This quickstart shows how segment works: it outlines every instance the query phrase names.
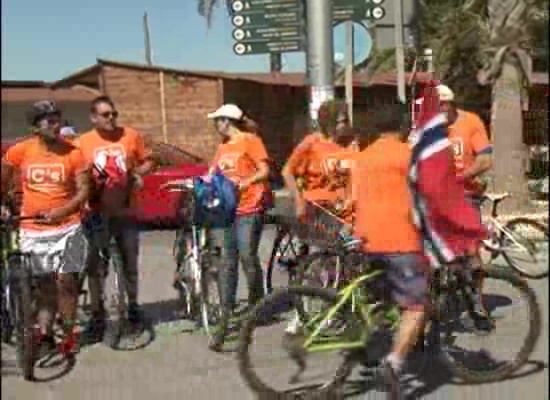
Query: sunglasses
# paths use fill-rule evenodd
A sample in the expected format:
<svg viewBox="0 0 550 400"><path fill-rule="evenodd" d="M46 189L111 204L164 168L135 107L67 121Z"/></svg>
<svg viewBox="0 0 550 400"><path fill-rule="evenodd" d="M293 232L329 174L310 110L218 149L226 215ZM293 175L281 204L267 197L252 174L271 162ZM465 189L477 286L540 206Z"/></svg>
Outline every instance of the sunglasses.
<svg viewBox="0 0 550 400"><path fill-rule="evenodd" d="M39 124L41 124L44 122L48 124L50 126L54 126L60 124L61 122L60 118L56 117L58 116L54 116L52 117L44 117L37 120L38 125Z"/></svg>
<svg viewBox="0 0 550 400"><path fill-rule="evenodd" d="M110 111L97 114L103 118L108 119L112 117L113 118L117 118L119 114L118 115L118 111Z"/></svg>

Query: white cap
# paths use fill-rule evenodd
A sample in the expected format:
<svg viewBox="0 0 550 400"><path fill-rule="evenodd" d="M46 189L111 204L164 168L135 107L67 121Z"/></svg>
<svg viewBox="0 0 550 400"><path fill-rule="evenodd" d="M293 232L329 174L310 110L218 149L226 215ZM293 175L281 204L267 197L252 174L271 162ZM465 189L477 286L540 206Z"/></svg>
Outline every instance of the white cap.
<svg viewBox="0 0 550 400"><path fill-rule="evenodd" d="M448 86L444 85L439 85L438 84L437 89L439 95L440 101L449 102L455 101L454 100L454 93Z"/></svg>
<svg viewBox="0 0 550 400"><path fill-rule="evenodd" d="M224 104L214 112L207 115L208 119L223 118L227 118L236 120L240 120L244 114L242 110L237 106L233 104Z"/></svg>
<svg viewBox="0 0 550 400"><path fill-rule="evenodd" d="M73 127L67 126L62 128L61 127L60 134L61 136L66 137L70 137L75 136L77 135L75 130Z"/></svg>

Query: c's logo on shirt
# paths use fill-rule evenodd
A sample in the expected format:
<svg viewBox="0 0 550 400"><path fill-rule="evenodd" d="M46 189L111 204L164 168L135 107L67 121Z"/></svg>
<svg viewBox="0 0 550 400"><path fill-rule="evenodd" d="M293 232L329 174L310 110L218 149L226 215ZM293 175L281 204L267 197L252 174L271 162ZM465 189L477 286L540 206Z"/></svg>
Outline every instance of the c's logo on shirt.
<svg viewBox="0 0 550 400"><path fill-rule="evenodd" d="M33 189L39 191L47 190L60 185L65 181L65 172L63 164L32 164L27 167L27 176L28 186Z"/></svg>
<svg viewBox="0 0 550 400"><path fill-rule="evenodd" d="M94 154L94 162L97 167L103 170L106 166L109 160L114 160L115 164L121 171L125 172L127 171L126 158L126 152L123 146L119 144L102 147L95 149Z"/></svg>
<svg viewBox="0 0 550 400"><path fill-rule="evenodd" d="M453 138L449 141L451 141L453 148L454 155L455 159L460 159L463 157L464 153L464 144L462 138Z"/></svg>
<svg viewBox="0 0 550 400"><path fill-rule="evenodd" d="M219 160L218 161L218 166L222 172L226 172L233 171L237 169L237 164L239 156L238 154L226 154L222 156L221 156Z"/></svg>
<svg viewBox="0 0 550 400"><path fill-rule="evenodd" d="M323 161L322 165L324 174L328 175L335 172L337 169L339 165L339 161L337 158L329 157L324 160Z"/></svg>

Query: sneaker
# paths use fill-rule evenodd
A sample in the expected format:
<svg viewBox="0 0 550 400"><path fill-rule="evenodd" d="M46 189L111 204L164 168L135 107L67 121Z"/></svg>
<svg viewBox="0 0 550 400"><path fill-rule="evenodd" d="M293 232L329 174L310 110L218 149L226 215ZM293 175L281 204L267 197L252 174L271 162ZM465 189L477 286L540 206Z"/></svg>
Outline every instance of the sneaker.
<svg viewBox="0 0 550 400"><path fill-rule="evenodd" d="M80 335L77 329L73 328L71 332L66 333L58 345L58 351L65 356L70 356L78 353L79 349Z"/></svg>
<svg viewBox="0 0 550 400"><path fill-rule="evenodd" d="M225 335L220 334L216 334L212 339L209 344L208 347L211 351L219 353L222 352L225 339Z"/></svg>
<svg viewBox="0 0 550 400"><path fill-rule="evenodd" d="M234 313L234 306L233 306L226 309L220 321L219 326L216 332L213 336L208 346L209 350L216 352L220 352L223 350L223 346L225 341L226 334L229 329L230 320Z"/></svg>
<svg viewBox="0 0 550 400"><path fill-rule="evenodd" d="M400 374L396 371L388 360L383 360L380 366L380 375L379 375L381 382L384 387L384 390L390 392L392 399L401 399L402 387L401 385Z"/></svg>
<svg viewBox="0 0 550 400"><path fill-rule="evenodd" d="M98 343L102 341L105 333L106 327L106 323L104 317L92 317L89 322L85 330L86 336L91 343Z"/></svg>

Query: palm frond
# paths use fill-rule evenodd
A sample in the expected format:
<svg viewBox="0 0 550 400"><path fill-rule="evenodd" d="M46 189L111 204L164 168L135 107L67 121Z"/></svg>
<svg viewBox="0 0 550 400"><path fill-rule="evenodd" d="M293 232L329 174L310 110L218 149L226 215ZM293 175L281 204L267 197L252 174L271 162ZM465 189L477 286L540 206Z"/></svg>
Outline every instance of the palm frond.
<svg viewBox="0 0 550 400"><path fill-rule="evenodd" d="M217 0L198 0L197 5L197 9L198 13L201 17L206 18L207 28L211 28L215 8L219 4Z"/></svg>

